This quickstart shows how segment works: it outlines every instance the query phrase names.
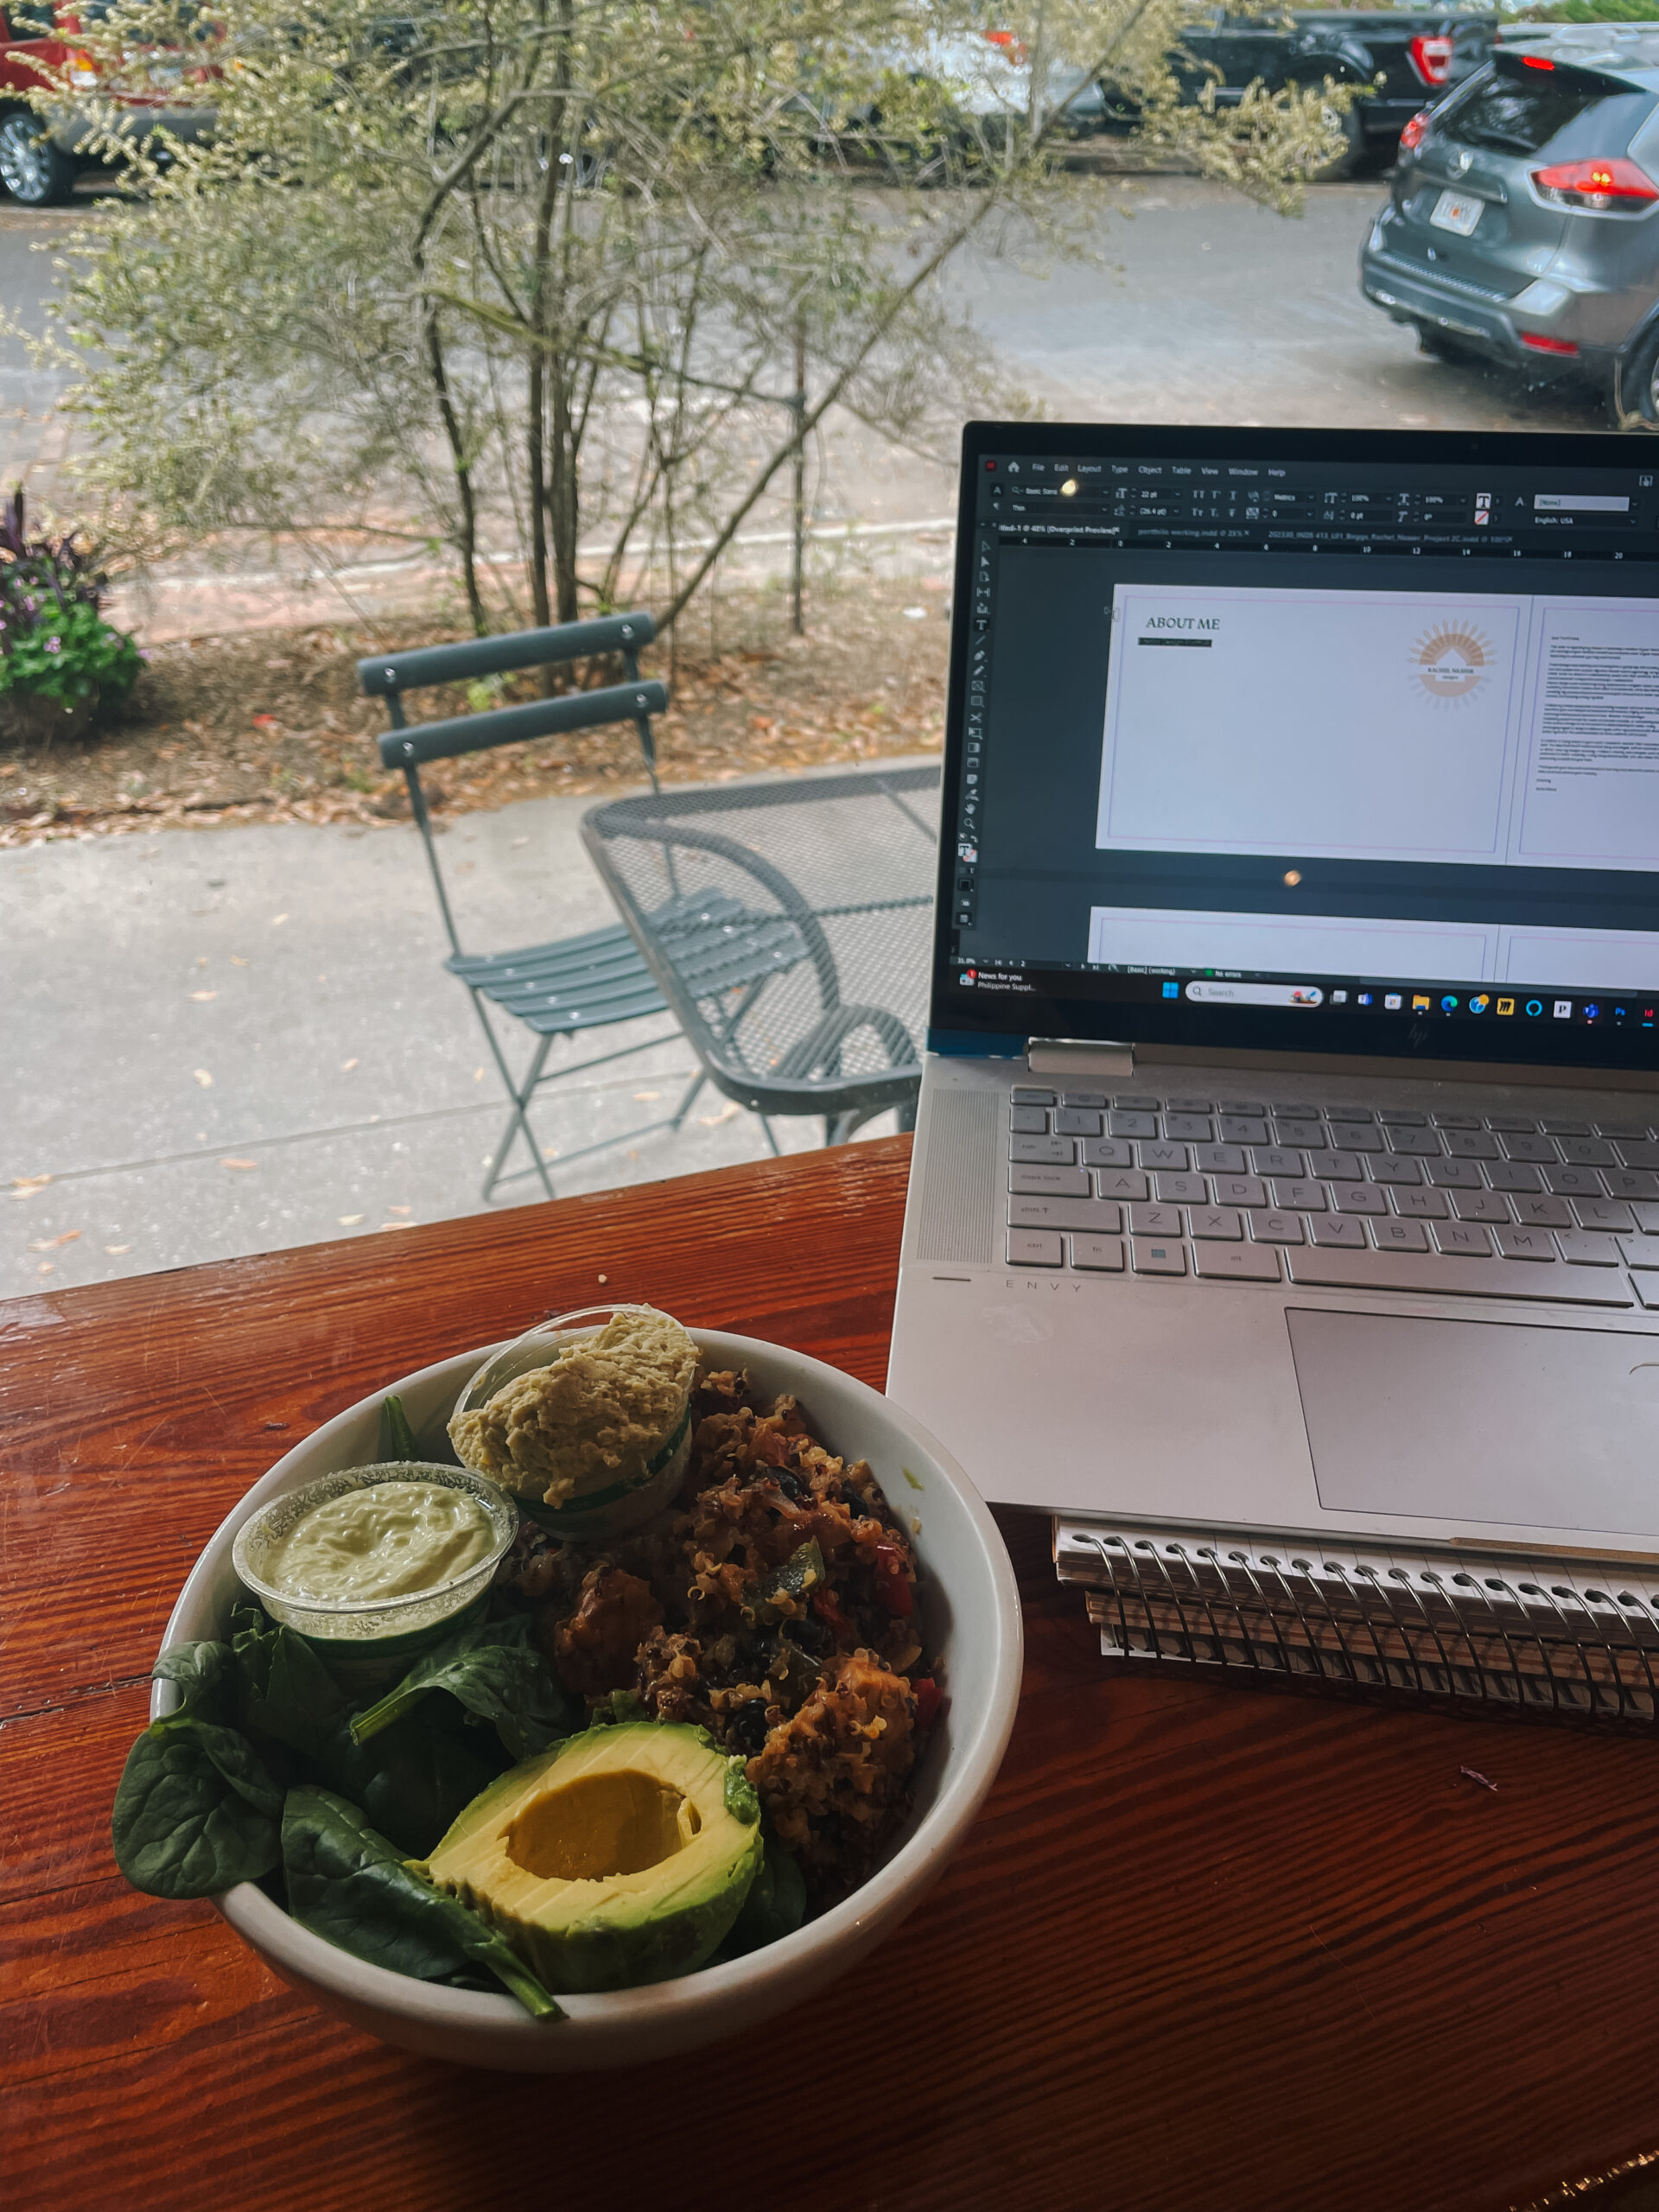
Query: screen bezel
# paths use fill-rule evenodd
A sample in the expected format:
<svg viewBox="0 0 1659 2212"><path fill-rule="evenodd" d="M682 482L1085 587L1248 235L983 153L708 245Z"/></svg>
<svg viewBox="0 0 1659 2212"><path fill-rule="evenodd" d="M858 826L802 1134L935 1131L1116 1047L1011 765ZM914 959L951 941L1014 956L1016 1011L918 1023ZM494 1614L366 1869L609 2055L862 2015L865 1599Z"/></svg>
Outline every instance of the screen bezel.
<svg viewBox="0 0 1659 2212"><path fill-rule="evenodd" d="M964 424L962 444L930 1014L931 1039L938 1048L961 1052L982 1038L988 1052L1005 1050L1009 1034L1103 1042L1151 1043L1219 1052L1239 1051L1592 1069L1659 1070L1659 1032L1613 1030L1587 1024L1518 1029L1381 1011L1295 1013L1262 1009L1198 1007L1188 1001L1142 1002L1020 995L965 1007L949 984L957 963L948 954L961 784L979 463L988 455L1098 459L1184 458L1244 461L1575 470L1631 468L1640 464L1630 437L1615 433L1486 433L1262 429L1145 424L1005 423L976 421Z"/></svg>

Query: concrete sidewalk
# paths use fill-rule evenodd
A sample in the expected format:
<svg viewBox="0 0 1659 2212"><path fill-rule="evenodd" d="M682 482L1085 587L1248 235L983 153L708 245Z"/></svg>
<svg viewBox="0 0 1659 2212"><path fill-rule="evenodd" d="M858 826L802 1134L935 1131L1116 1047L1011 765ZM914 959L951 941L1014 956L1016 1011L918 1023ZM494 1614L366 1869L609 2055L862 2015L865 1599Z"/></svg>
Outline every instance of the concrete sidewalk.
<svg viewBox="0 0 1659 2212"><path fill-rule="evenodd" d="M505 1117L504 1094L465 990L441 970L447 948L418 836L404 823L371 831L356 827L261 826L65 842L0 854L0 991L7 1042L0 1077L0 1186L10 1189L0 1259L0 1295L15 1295L346 1236L372 1235L480 1210L480 1184ZM677 1039L543 1092L537 1123L560 1195L671 1176L760 1155L767 1147L760 1121L706 1087L678 1135L659 1131L560 1168L557 1155L671 1112L696 1066L688 1045ZM550 798L456 819L441 846L464 943L480 950L603 926L616 916L578 840L586 799ZM577 1041L574 1058L661 1032L663 1020ZM821 1122L775 1123L785 1149L822 1142ZM539 1181L524 1180L496 1203L539 1198ZM506 1049L522 1066L530 1040L515 1028ZM891 1115L861 1134L887 1134Z"/></svg>

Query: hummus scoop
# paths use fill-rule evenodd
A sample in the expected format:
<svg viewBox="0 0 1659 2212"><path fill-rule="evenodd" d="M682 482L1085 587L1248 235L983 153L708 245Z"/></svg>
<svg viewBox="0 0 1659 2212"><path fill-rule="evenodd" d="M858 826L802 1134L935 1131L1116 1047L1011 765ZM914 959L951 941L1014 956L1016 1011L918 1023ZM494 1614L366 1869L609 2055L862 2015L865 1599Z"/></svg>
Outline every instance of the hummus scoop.
<svg viewBox="0 0 1659 2212"><path fill-rule="evenodd" d="M583 1310L543 1324L493 1357L467 1388L448 1428L461 1464L495 1480L544 1527L585 1536L634 1526L664 1505L679 1486L690 1449L690 1398L700 1360L696 1344L679 1323L655 1308L637 1306Z"/></svg>

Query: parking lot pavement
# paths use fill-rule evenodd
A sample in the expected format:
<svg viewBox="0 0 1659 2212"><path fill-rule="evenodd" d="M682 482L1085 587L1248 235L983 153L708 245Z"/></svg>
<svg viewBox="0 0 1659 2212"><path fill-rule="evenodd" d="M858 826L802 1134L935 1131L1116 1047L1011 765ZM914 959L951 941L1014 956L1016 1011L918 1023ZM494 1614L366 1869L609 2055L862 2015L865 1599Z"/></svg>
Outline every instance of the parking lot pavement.
<svg viewBox="0 0 1659 2212"><path fill-rule="evenodd" d="M0 1247L0 1295L16 1295L340 1236L370 1235L480 1210L480 1185L505 1118L504 1096L466 993L440 966L446 950L419 839L406 823L377 830L284 824L60 843L0 853L0 990L10 1044L0 1074L0 1181L7 1234ZM578 841L585 799L543 798L457 820L442 842L464 942L485 949L602 927L616 916ZM670 1115L695 1067L688 1046L681 1039L545 1092L536 1118L543 1144L562 1157L604 1135ZM660 1132L550 1170L561 1195L692 1172L762 1154L766 1141L760 1121L705 1087L678 1135ZM785 1150L821 1142L821 1122L777 1122ZM539 1182L522 1181L497 1203L539 1198ZM662 1021L617 1033L613 1044L660 1033ZM518 1031L507 1049L521 1064L526 1042ZM890 1115L863 1133L887 1134Z"/></svg>

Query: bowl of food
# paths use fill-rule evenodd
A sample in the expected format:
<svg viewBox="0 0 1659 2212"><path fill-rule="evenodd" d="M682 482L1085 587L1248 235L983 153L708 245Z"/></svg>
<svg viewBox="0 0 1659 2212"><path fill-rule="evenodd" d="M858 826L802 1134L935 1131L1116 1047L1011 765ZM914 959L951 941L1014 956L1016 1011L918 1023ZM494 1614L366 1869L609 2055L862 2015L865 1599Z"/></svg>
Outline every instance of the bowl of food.
<svg viewBox="0 0 1659 2212"><path fill-rule="evenodd" d="M149 1730L135 1747L116 1807L117 1856L130 1878L163 1895L209 1894L231 1926L290 1985L386 2042L453 2063L528 2072L577 2071L642 2062L699 2048L800 2004L855 1963L920 1902L969 1830L996 1775L1017 1710L1022 1645L1018 1592L1000 1535L978 1496L941 1446L880 1393L805 1355L738 1336L697 1330L688 1448L677 1495L639 1523L576 1535L525 1514L488 1594L488 1618L470 1618L386 1690L338 1680L307 1641L257 1607L232 1558L238 1535L276 1504L349 1471L383 1465L384 1391L346 1410L286 1455L240 1503L195 1562L167 1626ZM450 1425L505 1348L497 1345L388 1382L407 1418L404 1461L442 1467L452 1459Z"/></svg>

